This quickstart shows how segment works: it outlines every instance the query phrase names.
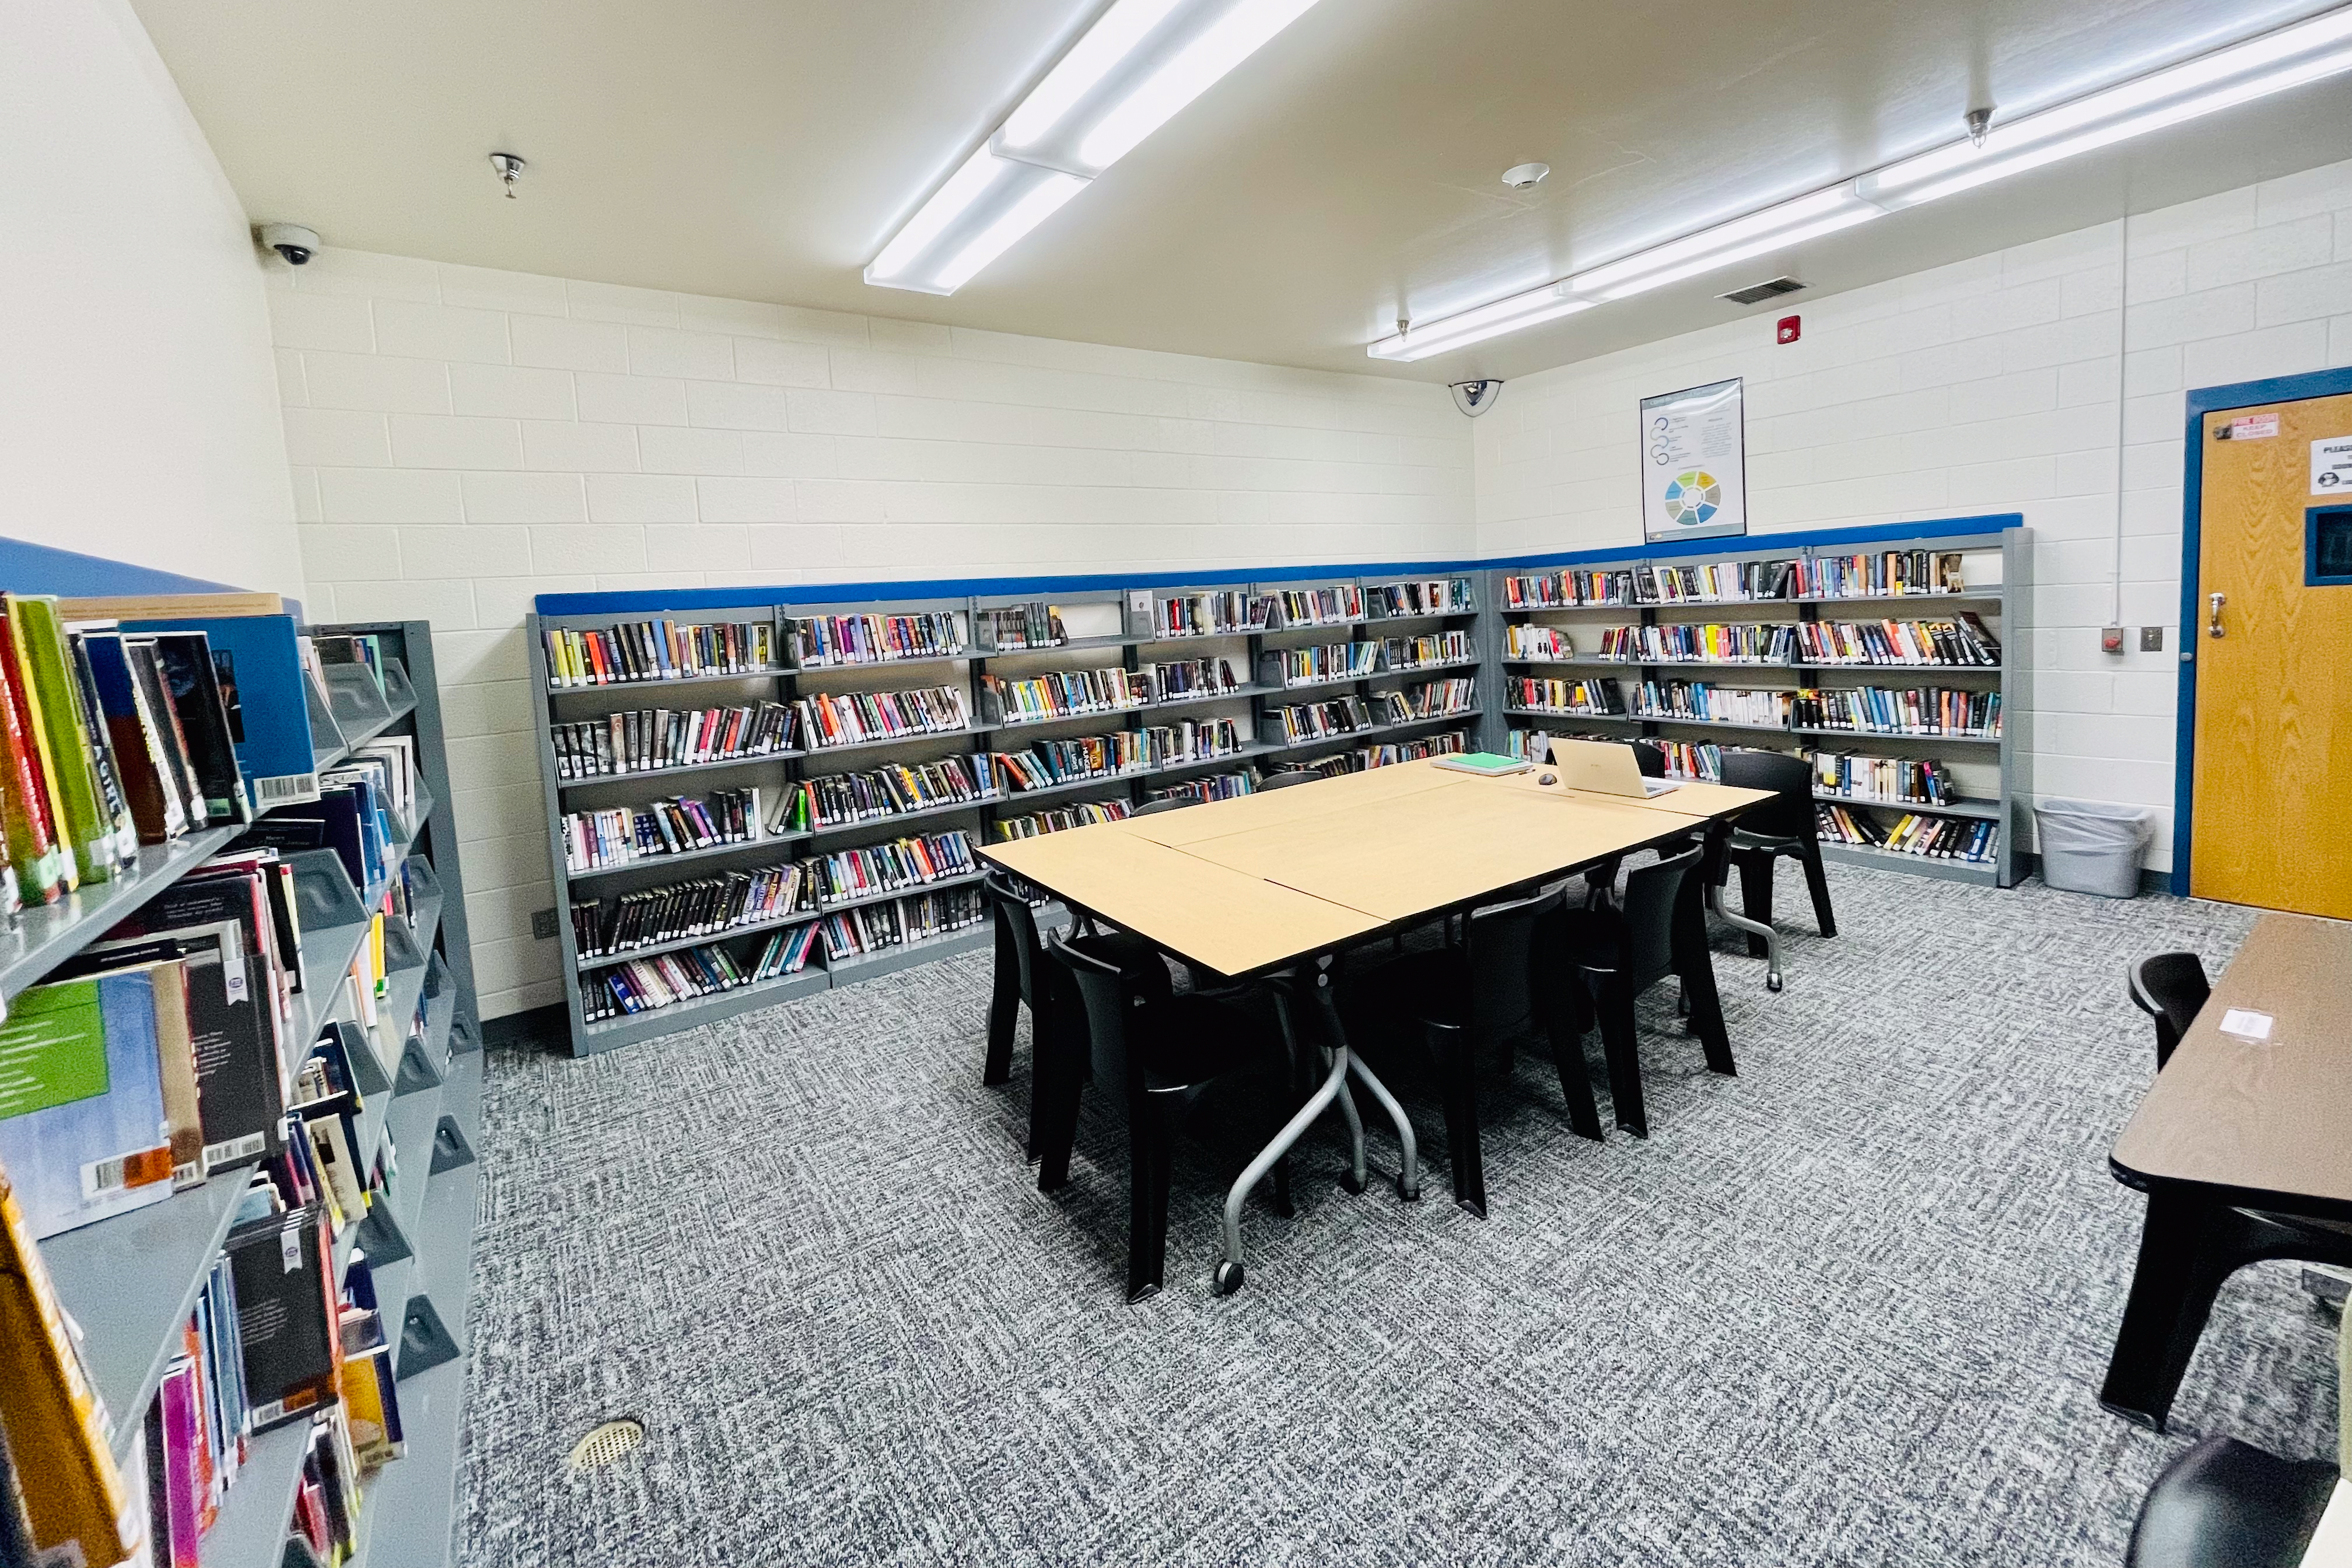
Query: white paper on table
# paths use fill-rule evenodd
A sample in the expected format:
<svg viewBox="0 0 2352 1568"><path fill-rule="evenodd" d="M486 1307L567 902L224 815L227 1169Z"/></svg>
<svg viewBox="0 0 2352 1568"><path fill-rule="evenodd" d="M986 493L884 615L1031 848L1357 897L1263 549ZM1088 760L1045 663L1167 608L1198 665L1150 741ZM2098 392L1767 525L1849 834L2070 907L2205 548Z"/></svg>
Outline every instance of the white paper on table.
<svg viewBox="0 0 2352 1568"><path fill-rule="evenodd" d="M2252 1043L2268 1043L2274 1017L2265 1013L2246 1009L2232 1008L2225 1011L2218 1027L2221 1033Z"/></svg>

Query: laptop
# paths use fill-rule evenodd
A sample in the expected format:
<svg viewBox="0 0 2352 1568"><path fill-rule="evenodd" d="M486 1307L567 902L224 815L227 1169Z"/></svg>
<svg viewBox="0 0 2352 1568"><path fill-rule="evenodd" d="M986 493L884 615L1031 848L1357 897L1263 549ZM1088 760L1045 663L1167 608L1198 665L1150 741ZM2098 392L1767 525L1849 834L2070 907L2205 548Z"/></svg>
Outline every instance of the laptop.
<svg viewBox="0 0 2352 1568"><path fill-rule="evenodd" d="M1684 781L1643 777L1632 747L1623 743L1557 739L1551 742L1552 763L1560 771L1562 784L1576 789L1638 798L1654 797L1679 787Z"/></svg>

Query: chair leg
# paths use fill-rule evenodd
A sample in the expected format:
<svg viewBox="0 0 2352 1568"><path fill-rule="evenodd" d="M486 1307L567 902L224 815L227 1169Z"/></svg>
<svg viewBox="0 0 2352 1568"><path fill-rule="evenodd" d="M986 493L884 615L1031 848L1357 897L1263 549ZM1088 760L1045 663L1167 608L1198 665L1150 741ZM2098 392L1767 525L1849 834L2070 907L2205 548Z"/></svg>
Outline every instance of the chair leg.
<svg viewBox="0 0 2352 1568"><path fill-rule="evenodd" d="M1040 1163L1038 1187L1041 1192L1052 1192L1066 1184L1087 1069L1087 1037L1083 1029L1052 1015L1057 1010L1051 1005L1036 1014L1040 1038L1035 1051L1032 1106L1033 1156Z"/></svg>
<svg viewBox="0 0 2352 1568"><path fill-rule="evenodd" d="M1825 938L1836 936L1836 927L1823 862L1817 839L1807 838L1801 841L1800 858L1810 892L1820 935Z"/></svg>
<svg viewBox="0 0 2352 1568"><path fill-rule="evenodd" d="M1701 1040L1709 1069L1727 1076L1737 1075L1714 974L1705 918L1696 886L1686 881L1675 910L1672 936L1672 956L1688 1020L1688 1029Z"/></svg>
<svg viewBox="0 0 2352 1568"><path fill-rule="evenodd" d="M1131 1096L1129 1129L1130 1167L1129 1256L1126 1299L1131 1305L1160 1290L1164 1277L1168 1208L1177 1106L1173 1097L1139 1091Z"/></svg>
<svg viewBox="0 0 2352 1568"><path fill-rule="evenodd" d="M1641 1078L1632 993L1622 975L1612 973L1601 979L1595 999L1610 1081L1615 1124L1640 1138L1647 1138L1646 1112Z"/></svg>
<svg viewBox="0 0 2352 1568"><path fill-rule="evenodd" d="M1020 1006L1018 957L1012 944L1014 936L1002 913L996 916L994 968L982 1084L992 1087L1009 1081L1015 1028Z"/></svg>
<svg viewBox="0 0 2352 1568"><path fill-rule="evenodd" d="M2103 1406L2127 1420L2161 1433L2217 1294L2231 1274L2252 1262L2278 1258L2352 1262L2352 1237L2340 1244L2270 1218L2168 1188L2151 1190L2134 1278L2099 1397Z"/></svg>
<svg viewBox="0 0 2352 1568"><path fill-rule="evenodd" d="M1771 920L1772 891L1775 857L1761 853L1744 853L1736 858L1740 879L1742 911L1748 920L1769 925ZM1750 957L1768 956L1768 948L1763 937L1751 933L1748 937L1748 950Z"/></svg>
<svg viewBox="0 0 2352 1568"><path fill-rule="evenodd" d="M1584 1028L1578 1026L1571 1031L1554 1019L1549 1031L1571 1130L1580 1136L1598 1142L1604 1141L1583 1047Z"/></svg>
<svg viewBox="0 0 2352 1568"><path fill-rule="evenodd" d="M1436 1063L1440 1079L1454 1197L1459 1206L1481 1218L1486 1217L1487 1210L1477 1118L1475 1057L1464 1030L1432 1025L1427 1027L1428 1043Z"/></svg>

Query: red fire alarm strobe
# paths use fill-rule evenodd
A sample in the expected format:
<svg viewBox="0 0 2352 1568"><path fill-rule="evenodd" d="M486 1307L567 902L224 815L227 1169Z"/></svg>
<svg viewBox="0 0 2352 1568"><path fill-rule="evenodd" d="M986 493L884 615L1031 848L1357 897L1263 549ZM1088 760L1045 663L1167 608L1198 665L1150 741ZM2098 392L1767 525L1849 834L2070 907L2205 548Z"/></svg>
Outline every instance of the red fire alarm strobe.
<svg viewBox="0 0 2352 1568"><path fill-rule="evenodd" d="M1798 342L1801 332L1801 316L1791 315L1778 320L1777 328L1777 342L1782 345Z"/></svg>

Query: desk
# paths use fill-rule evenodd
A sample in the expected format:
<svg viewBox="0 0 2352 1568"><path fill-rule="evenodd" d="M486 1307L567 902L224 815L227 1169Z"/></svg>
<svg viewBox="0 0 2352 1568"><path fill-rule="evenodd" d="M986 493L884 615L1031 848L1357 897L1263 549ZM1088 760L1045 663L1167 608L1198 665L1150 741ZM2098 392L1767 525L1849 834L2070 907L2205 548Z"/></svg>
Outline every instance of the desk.
<svg viewBox="0 0 2352 1568"><path fill-rule="evenodd" d="M2352 1261L2352 924L2271 912L2263 916L2114 1146L2110 1167L2117 1180L2147 1193L2148 1207L2133 1285L2100 1398L2110 1410L2160 1431L2216 1292L2234 1268L2265 1256ZM2222 1034L2221 1021L2233 1008L2266 1014L2273 1020L2266 1044Z"/></svg>
<svg viewBox="0 0 2352 1568"><path fill-rule="evenodd" d="M1361 1129L1341 1090L1351 1073L1380 1103L1396 1128L1404 1157L1399 1193L1418 1195L1417 1149L1410 1121L1384 1086L1349 1049L1332 999L1323 956L1418 921L1711 826L1770 794L1714 786L1678 805L1570 791L1554 799L1530 794L1522 775L1486 779L1422 761L1113 824L1099 824L982 847L981 857L1060 897L1068 906L1143 936L1175 955L1231 976L1286 972L1294 992L1311 992L1331 1053L1323 1086L1228 1192L1224 1223L1227 1262L1240 1279L1239 1213L1251 1187L1335 1100L1349 1117L1357 1185L1365 1173ZM1676 944L1696 963L1688 987L1692 1021L1717 1071L1731 1071L1728 1047L1705 954L1705 936L1695 882L1677 921Z"/></svg>

